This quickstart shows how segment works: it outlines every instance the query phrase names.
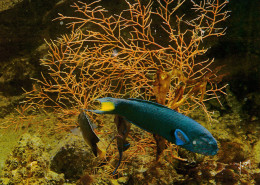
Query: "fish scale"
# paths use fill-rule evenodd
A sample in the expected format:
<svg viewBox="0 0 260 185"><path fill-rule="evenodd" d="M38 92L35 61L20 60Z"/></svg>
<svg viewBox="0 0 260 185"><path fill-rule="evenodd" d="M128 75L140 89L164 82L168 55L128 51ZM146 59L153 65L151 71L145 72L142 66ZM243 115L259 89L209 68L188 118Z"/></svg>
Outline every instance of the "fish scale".
<svg viewBox="0 0 260 185"><path fill-rule="evenodd" d="M196 136L198 132L205 132L211 135L205 128L195 121L188 117L164 106L155 103L151 103L148 101L142 100L130 99L130 101L125 100L127 101L123 102L128 105L128 109L122 109L118 108L118 114L126 117L129 121L147 131L158 134L164 137L171 142L175 142L173 137L169 137L171 131L177 129L186 130L190 133L189 136L191 137Z"/></svg>

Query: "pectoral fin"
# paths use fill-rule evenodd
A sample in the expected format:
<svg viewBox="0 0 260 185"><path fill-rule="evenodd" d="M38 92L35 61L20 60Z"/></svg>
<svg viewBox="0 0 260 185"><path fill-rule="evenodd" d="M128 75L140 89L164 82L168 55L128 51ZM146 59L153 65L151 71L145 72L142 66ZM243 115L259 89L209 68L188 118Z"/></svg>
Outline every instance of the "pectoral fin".
<svg viewBox="0 0 260 185"><path fill-rule="evenodd" d="M183 145L188 143L189 142L189 138L188 137L182 130L178 129L176 129L174 133L176 140L176 145Z"/></svg>
<svg viewBox="0 0 260 185"><path fill-rule="evenodd" d="M123 151L125 151L130 147L130 143L126 141L124 141L123 147Z"/></svg>

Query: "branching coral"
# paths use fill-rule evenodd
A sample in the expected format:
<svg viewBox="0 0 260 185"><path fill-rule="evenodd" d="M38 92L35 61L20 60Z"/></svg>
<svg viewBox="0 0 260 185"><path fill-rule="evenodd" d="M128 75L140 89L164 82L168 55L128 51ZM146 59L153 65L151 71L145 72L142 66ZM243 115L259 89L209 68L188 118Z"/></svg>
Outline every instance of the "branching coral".
<svg viewBox="0 0 260 185"><path fill-rule="evenodd" d="M218 25L228 17L228 11L223 10L228 1L221 2L217 0L204 0L197 4L195 0L191 2L192 15L177 15L184 3L189 3L184 0L164 0L150 1L146 4L142 4L141 0L131 3L126 0L128 8L115 15L111 15L106 9L99 5L100 0L89 3L77 2L72 6L78 15L72 17L61 15L57 20L70 22L66 25L71 29L71 33L49 43L50 52L48 57L42 60L42 64L48 68L48 73L42 73L42 79L36 79L38 86L34 86L33 90L27 93L27 103L32 104L39 108L51 107L60 109L89 107L96 98L107 96L120 97L136 97L144 99L152 99L156 97L165 96L162 103L186 113L199 105L207 112L204 102L212 98L218 98L217 92L223 93L223 87L218 87L217 83L221 80L221 76L217 76L218 69L211 71L210 66L215 60L203 60L201 56L206 53L203 41L210 37L225 35L225 30ZM156 80L156 74L163 80L167 74L169 79L161 84ZM162 93L158 88L162 88L168 86Z"/></svg>

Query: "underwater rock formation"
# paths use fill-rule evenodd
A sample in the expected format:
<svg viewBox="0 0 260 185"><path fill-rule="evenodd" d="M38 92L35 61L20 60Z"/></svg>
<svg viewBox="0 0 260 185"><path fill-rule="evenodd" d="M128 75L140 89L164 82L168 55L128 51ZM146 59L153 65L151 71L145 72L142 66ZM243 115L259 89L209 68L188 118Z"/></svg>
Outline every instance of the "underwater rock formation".
<svg viewBox="0 0 260 185"><path fill-rule="evenodd" d="M89 168L93 168L95 165L94 159L95 157L89 146L87 146L85 142L81 136L74 135L72 134L68 134L64 139L60 141L59 145L55 148L51 155L51 169L57 173L63 173L66 179L72 180L77 180L82 176L85 169Z"/></svg>
<svg viewBox="0 0 260 185"><path fill-rule="evenodd" d="M45 147L40 138L35 136L31 136L30 134L26 133L20 139L14 149L5 162L5 165L0 180L0 184L32 184L36 183L41 184L64 184L64 174L58 174L50 170L50 159L49 154L45 151Z"/></svg>
<svg viewBox="0 0 260 185"><path fill-rule="evenodd" d="M161 159L157 162L148 159L151 159L151 157L144 157L147 159L141 159L141 156L139 160L143 160L138 162L139 166L142 162L146 160L148 164L142 165L141 168L133 170L133 174L131 174L127 184L138 184L160 184L165 185L170 184L181 183L185 181L186 177L183 175L176 172L175 166L163 159Z"/></svg>
<svg viewBox="0 0 260 185"><path fill-rule="evenodd" d="M19 3L20 3L24 0L1 0L0 3L0 12L7 10L12 8Z"/></svg>
<svg viewBox="0 0 260 185"><path fill-rule="evenodd" d="M69 9L72 2L71 0L61 0L63 1L55 0L51 1L39 0L32 1L24 0L0 0L0 27L1 25L0 34L0 58L1 62L0 71L0 91L4 93L5 96L21 95L23 92L22 87L26 89L30 89L33 81L29 78L36 76L41 68L39 61L47 52L47 46L44 42L44 38L48 40L51 37L56 37L56 33L66 33L65 28L61 23L51 21L60 13Z"/></svg>

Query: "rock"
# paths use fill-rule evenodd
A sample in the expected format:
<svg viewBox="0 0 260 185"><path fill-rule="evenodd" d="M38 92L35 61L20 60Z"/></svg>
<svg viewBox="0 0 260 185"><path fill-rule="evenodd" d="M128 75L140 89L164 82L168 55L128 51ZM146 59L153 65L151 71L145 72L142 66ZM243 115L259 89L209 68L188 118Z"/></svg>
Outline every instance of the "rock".
<svg viewBox="0 0 260 185"><path fill-rule="evenodd" d="M94 159L95 157L89 146L87 146L85 142L81 136L79 136L72 134L68 134L58 145L51 154L51 169L57 173L62 173L64 174L66 179L73 180L77 180L82 176L85 169L94 167L95 166Z"/></svg>
<svg viewBox="0 0 260 185"><path fill-rule="evenodd" d="M258 142L254 145L253 150L255 162L259 165L257 166L260 166L260 141L256 141Z"/></svg>
<svg viewBox="0 0 260 185"><path fill-rule="evenodd" d="M259 173L255 173L253 176L255 181L255 184L260 184L260 171Z"/></svg>
<svg viewBox="0 0 260 185"><path fill-rule="evenodd" d="M245 150L244 145L236 142L223 142L225 141L221 142L221 145L218 156L219 156L218 162L219 161L225 163L234 163L234 162L238 163L245 160L247 155L248 155L247 151ZM227 154L228 151L228 156Z"/></svg>
<svg viewBox="0 0 260 185"><path fill-rule="evenodd" d="M13 8L14 6L22 2L23 1L25 0L1 0L0 3L0 12Z"/></svg>
<svg viewBox="0 0 260 185"><path fill-rule="evenodd" d="M36 182L41 184L64 184L64 174L58 174L54 172L50 171L50 159L49 155L45 150L45 146L42 142L40 138L35 136L31 136L30 134L24 134L20 139L17 144L17 145L9 156L7 160L5 161L5 165L3 171L1 180L3 184L32 184Z"/></svg>
<svg viewBox="0 0 260 185"><path fill-rule="evenodd" d="M239 175L235 173L234 172L233 170L229 169L225 169L223 170L216 175L216 180L217 182L221 182L223 184L231 185L236 183L238 181L239 177Z"/></svg>
<svg viewBox="0 0 260 185"><path fill-rule="evenodd" d="M36 0L32 1L26 0L1 0L0 3L0 36L0 59L1 63L0 70L0 91L3 91L5 95L19 95L24 93L21 87L27 90L31 89L33 80L30 79L38 75L43 69L39 62L42 57L47 54L47 50L38 50L43 44L45 39L49 41L50 38L55 38L62 33L66 33L66 26L58 23L57 21L53 22L52 20L58 16L58 12L63 13L66 11L71 11L70 5L73 0L52 0L54 1Z"/></svg>

